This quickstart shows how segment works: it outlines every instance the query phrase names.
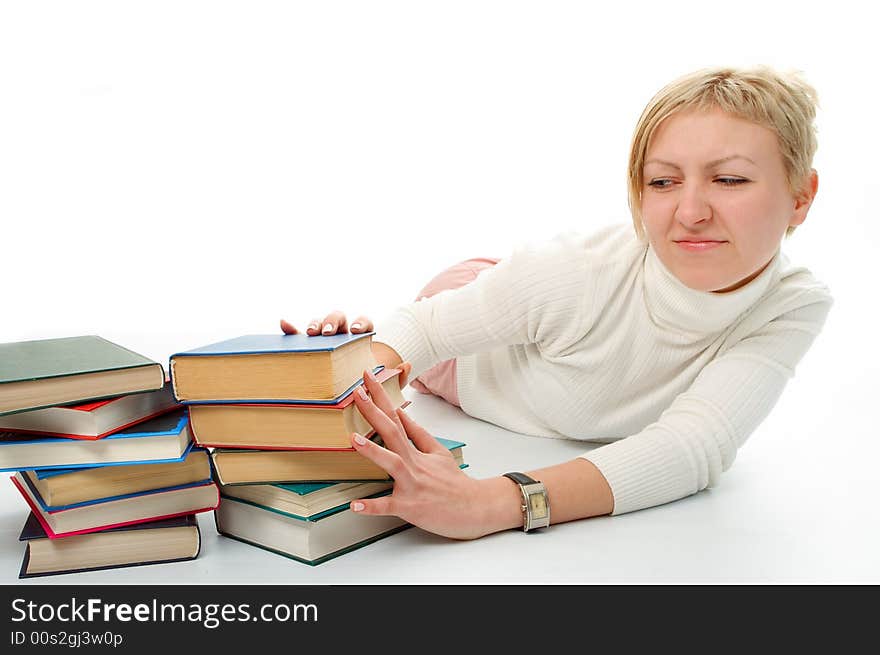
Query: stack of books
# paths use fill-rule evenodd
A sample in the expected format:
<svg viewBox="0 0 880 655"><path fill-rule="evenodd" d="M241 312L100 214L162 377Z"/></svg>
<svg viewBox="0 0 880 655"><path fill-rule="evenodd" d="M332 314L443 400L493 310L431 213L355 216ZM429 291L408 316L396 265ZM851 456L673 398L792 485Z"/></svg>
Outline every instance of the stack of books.
<svg viewBox="0 0 880 655"><path fill-rule="evenodd" d="M12 472L11 480L30 509L19 539L26 543L20 578L193 559L200 553L201 536L195 514L218 507L220 493L212 477L206 450L194 447L185 408L174 399L170 382L160 364L96 335L0 344L0 471Z"/></svg>
<svg viewBox="0 0 880 655"><path fill-rule="evenodd" d="M408 405L399 386L399 370L379 367L372 355L372 333L308 337L304 335L248 335L172 355L169 364L175 400L188 407L194 441L208 450L222 499L214 517L220 534L314 565L411 526L398 517L355 515L348 507L352 500L391 493L393 482L385 471L354 450L349 441L353 431L379 439L353 402L354 389L363 384L363 371L372 370L397 408ZM443 440L463 467L463 443Z"/></svg>

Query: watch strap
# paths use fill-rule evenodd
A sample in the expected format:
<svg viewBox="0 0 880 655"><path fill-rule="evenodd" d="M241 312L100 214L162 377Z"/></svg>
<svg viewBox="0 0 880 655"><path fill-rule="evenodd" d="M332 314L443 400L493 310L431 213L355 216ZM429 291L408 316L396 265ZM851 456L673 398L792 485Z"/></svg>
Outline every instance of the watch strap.
<svg viewBox="0 0 880 655"><path fill-rule="evenodd" d="M509 472L502 475L509 478L515 482L522 485L529 484L533 484L538 482L531 477L520 472Z"/></svg>

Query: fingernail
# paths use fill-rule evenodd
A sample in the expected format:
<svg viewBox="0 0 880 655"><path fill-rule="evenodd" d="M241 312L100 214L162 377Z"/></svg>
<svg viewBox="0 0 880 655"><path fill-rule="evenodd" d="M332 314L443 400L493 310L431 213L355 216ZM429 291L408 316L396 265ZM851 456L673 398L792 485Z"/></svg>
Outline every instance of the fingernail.
<svg viewBox="0 0 880 655"><path fill-rule="evenodd" d="M319 329L318 328L318 324L316 323L312 323L308 325L308 329L315 330Z"/></svg>
<svg viewBox="0 0 880 655"><path fill-rule="evenodd" d="M368 397L365 391L362 386L359 385L356 389L356 392L361 399L364 400L368 400Z"/></svg>
<svg viewBox="0 0 880 655"><path fill-rule="evenodd" d="M326 333L329 332L333 331L333 325L329 323L328 323L323 326L323 328L322 332Z"/></svg>
<svg viewBox="0 0 880 655"><path fill-rule="evenodd" d="M366 439L361 435L355 431L354 436L354 441L359 445L363 445L366 443Z"/></svg>
<svg viewBox="0 0 880 655"><path fill-rule="evenodd" d="M361 324L358 322L354 322L350 327L353 329L359 329L361 328Z"/></svg>
<svg viewBox="0 0 880 655"><path fill-rule="evenodd" d="M353 502L351 507L353 511L357 512L362 511L365 507L365 505L361 502Z"/></svg>

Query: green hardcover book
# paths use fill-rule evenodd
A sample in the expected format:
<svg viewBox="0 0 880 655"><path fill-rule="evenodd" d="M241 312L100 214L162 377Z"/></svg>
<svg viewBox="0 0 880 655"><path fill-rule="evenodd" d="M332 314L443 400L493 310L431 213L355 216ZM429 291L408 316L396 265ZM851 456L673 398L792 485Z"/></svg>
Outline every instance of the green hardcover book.
<svg viewBox="0 0 880 655"><path fill-rule="evenodd" d="M222 497L219 507L215 511L215 521L218 533L310 565L316 565L408 528L410 524L396 516L373 516L357 514L350 510L347 503L314 517L304 517L234 498Z"/></svg>
<svg viewBox="0 0 880 655"><path fill-rule="evenodd" d="M160 389L165 385L165 374L161 364L98 336L88 335L0 344L0 415Z"/></svg>
<svg viewBox="0 0 880 655"><path fill-rule="evenodd" d="M317 517L355 499L363 498L392 490L393 480L369 482L344 482L234 485L220 485L221 496L230 497L264 507L299 516L305 519Z"/></svg>

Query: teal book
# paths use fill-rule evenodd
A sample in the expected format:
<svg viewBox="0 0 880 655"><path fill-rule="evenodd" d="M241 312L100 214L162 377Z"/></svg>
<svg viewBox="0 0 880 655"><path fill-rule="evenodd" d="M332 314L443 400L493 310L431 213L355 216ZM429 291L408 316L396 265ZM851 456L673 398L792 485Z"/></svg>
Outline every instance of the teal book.
<svg viewBox="0 0 880 655"><path fill-rule="evenodd" d="M392 489L393 482L389 481L270 484L232 485L220 487L221 496L228 497L296 516L315 519L332 512L356 499L369 497L378 494L386 493Z"/></svg>
<svg viewBox="0 0 880 655"><path fill-rule="evenodd" d="M161 364L96 335L4 343L0 344L0 415L161 389L165 382L165 373Z"/></svg>
<svg viewBox="0 0 880 655"><path fill-rule="evenodd" d="M221 497L220 505L214 512L216 527L219 534L310 565L317 565L401 531L412 526L401 518L393 516L370 516L353 513L346 504L333 511L307 518L230 497Z"/></svg>
<svg viewBox="0 0 880 655"><path fill-rule="evenodd" d="M215 403L338 403L349 391L362 382L363 372L381 370L372 352L372 332L361 334L341 334L328 336L288 335L248 335L173 354L168 361L175 399L183 404Z"/></svg>
<svg viewBox="0 0 880 655"><path fill-rule="evenodd" d="M217 481L223 485L306 482L377 481L386 481L390 479L386 471L352 448L332 450L271 450L213 449L210 453L211 462ZM438 437L438 441L449 449L459 466L464 466L463 443Z"/></svg>

